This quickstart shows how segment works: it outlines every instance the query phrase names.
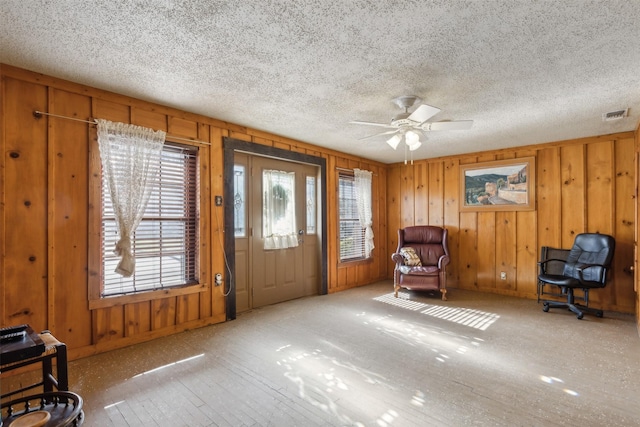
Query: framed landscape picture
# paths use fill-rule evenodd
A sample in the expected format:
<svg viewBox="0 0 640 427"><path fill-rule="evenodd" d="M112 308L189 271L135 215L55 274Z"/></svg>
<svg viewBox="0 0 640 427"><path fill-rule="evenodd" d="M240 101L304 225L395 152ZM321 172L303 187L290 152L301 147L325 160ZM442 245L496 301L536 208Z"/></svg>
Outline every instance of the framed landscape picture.
<svg viewBox="0 0 640 427"><path fill-rule="evenodd" d="M460 178L461 195L460 211L502 211L535 210L535 157L519 158L472 164L460 165L461 180Z"/></svg>

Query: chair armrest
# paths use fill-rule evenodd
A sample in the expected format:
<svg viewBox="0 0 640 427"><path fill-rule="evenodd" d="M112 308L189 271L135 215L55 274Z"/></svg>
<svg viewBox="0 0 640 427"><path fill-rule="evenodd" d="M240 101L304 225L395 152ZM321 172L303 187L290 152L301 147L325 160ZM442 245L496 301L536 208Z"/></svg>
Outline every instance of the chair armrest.
<svg viewBox="0 0 640 427"><path fill-rule="evenodd" d="M438 268L441 270L445 268L445 266L449 264L450 262L450 258L448 255L444 255L440 257L438 261Z"/></svg>
<svg viewBox="0 0 640 427"><path fill-rule="evenodd" d="M392 259L396 264L398 266L404 265L404 257L399 253L393 253L391 256Z"/></svg>
<svg viewBox="0 0 640 427"><path fill-rule="evenodd" d="M607 268L605 265L597 264L582 264L578 266L577 265L576 269L578 272L580 282L584 283L587 282L583 277L583 271L590 268L594 267L598 267L602 268L602 271L606 273ZM600 276L600 280L602 280L602 276Z"/></svg>

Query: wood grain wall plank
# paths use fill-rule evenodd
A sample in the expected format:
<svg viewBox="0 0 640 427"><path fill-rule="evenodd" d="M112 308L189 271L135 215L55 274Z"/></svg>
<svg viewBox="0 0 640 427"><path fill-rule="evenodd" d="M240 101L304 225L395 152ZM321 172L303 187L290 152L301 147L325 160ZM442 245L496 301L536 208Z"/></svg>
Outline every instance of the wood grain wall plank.
<svg viewBox="0 0 640 427"><path fill-rule="evenodd" d="M516 213L516 259L515 263L516 273L516 289L518 294L529 298L533 298L537 291L537 278L538 272L537 263L538 259L537 256L538 246L536 232L537 227L535 211L522 211Z"/></svg>
<svg viewBox="0 0 640 427"><path fill-rule="evenodd" d="M560 148L561 186L561 212L566 213L561 216L561 239L560 246L563 248L568 248L572 245L576 235L586 228L586 198L587 194L585 191L585 145L570 145Z"/></svg>
<svg viewBox="0 0 640 427"><path fill-rule="evenodd" d="M135 107L131 108L131 124L146 127L155 130L161 130L167 132L168 130L167 115L157 112Z"/></svg>
<svg viewBox="0 0 640 427"><path fill-rule="evenodd" d="M477 282L480 289L496 288L495 276L496 272L496 212L479 212L477 220L477 245L478 249L477 260Z"/></svg>
<svg viewBox="0 0 640 427"><path fill-rule="evenodd" d="M49 121L49 225L49 276L50 326L56 337L71 346L76 347L89 344L91 340L90 314L85 310L77 310L76 307L86 307L88 299L88 243L86 233L88 229L88 165L90 124L61 118L51 117ZM50 93L49 112L61 116L85 119L92 115L92 103L90 97L53 89ZM110 331L116 330L122 336L122 323L108 326ZM75 325L71 329L64 325Z"/></svg>
<svg viewBox="0 0 640 427"><path fill-rule="evenodd" d="M444 191L443 195L444 199L444 226L448 231L448 243L451 260L457 260L459 256L460 223L459 208L459 202L460 188L458 159L449 159L444 161ZM447 283L456 286L459 280L459 269L447 268Z"/></svg>
<svg viewBox="0 0 640 427"><path fill-rule="evenodd" d="M124 307L124 312L125 334L126 337L133 337L151 331L151 301L144 301L138 303L126 304Z"/></svg>
<svg viewBox="0 0 640 427"><path fill-rule="evenodd" d="M537 181L536 185L537 205L538 243L539 247L544 246L549 246L557 248L562 247L561 232L562 211L561 210L561 181L559 148L555 147L549 147L538 152L536 166L538 170L536 175Z"/></svg>
<svg viewBox="0 0 640 427"><path fill-rule="evenodd" d="M447 267L450 269L457 269L459 277L459 288L477 290L479 286L478 281L478 214L475 212L464 212L459 214L460 222L459 245L459 259L453 259L451 264Z"/></svg>
<svg viewBox="0 0 640 427"><path fill-rule="evenodd" d="M429 164L423 161L421 162L415 162L413 167L414 175L414 184L415 188L414 197L414 225L429 225L429 188L430 184L429 177Z"/></svg>
<svg viewBox="0 0 640 427"><path fill-rule="evenodd" d="M174 136L197 139L199 134L198 129L198 122L193 120L189 120L178 117L172 116L168 116L167 121L167 131L170 135Z"/></svg>
<svg viewBox="0 0 640 427"><path fill-rule="evenodd" d="M634 277L632 267L634 263L634 253L635 231L636 227L635 216L636 191L634 177L634 157L628 154L634 151L634 138L628 138L614 141L615 153L615 235L617 244L615 251L612 275L612 279L615 278L615 284L611 286L610 300L613 306L621 306L624 312L634 312L635 293L633 281Z"/></svg>
<svg viewBox="0 0 640 427"><path fill-rule="evenodd" d="M429 163L428 174L429 172L429 201L428 224L442 227L444 223L444 169L443 162L439 161L437 162Z"/></svg>
<svg viewBox="0 0 640 427"><path fill-rule="evenodd" d="M1 272L4 307L2 318L3 325L29 324L36 330L46 329L48 325L48 246L47 220L48 210L47 181L48 177L47 166L48 159L47 126L47 117L34 118L33 110L47 111L48 94L46 88L10 78L3 78L4 93L2 99L4 113L3 120L4 135L1 168L4 198L2 205L4 235L0 238L4 267Z"/></svg>
<svg viewBox="0 0 640 427"><path fill-rule="evenodd" d="M496 256L496 269L495 276L496 288L506 290L515 290L516 286L517 246L517 236L516 211L501 211L495 213L496 225L496 246L495 250ZM503 281L501 274L502 272L506 273L506 277Z"/></svg>
<svg viewBox="0 0 640 427"><path fill-rule="evenodd" d="M415 223L414 211L415 213L415 197L414 174L414 168L410 165L404 165L401 169L401 174L402 178L401 185L401 222L400 227L404 228L408 226L413 226Z"/></svg>

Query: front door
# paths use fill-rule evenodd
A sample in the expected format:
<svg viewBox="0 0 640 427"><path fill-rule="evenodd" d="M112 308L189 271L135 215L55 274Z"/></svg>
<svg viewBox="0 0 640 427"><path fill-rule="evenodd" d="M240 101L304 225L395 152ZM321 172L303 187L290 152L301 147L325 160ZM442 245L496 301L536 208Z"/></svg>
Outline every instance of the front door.
<svg viewBox="0 0 640 427"><path fill-rule="evenodd" d="M318 167L263 157L242 155L237 160L238 166L242 165L248 171L246 205L248 230L244 238L236 234L236 271L237 287L236 299L238 312L305 296L318 295L320 282L320 242L317 224L318 213L317 198Z"/></svg>

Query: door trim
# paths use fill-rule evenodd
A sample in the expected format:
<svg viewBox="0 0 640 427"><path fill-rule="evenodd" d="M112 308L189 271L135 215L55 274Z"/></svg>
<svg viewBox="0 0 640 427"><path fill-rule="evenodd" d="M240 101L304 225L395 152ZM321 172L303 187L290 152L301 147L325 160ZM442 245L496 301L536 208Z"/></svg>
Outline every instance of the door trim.
<svg viewBox="0 0 640 427"><path fill-rule="evenodd" d="M223 136L224 161L223 166L223 192L224 200L232 200L234 192L234 175L233 171L235 152L240 151L250 154L271 157L282 160L287 160L299 163L304 163L319 166L320 170L321 201L321 263L320 296L328 293L327 226L327 182L326 159L324 158L249 142ZM225 227L224 245L227 258L226 262L230 271L235 271L235 244L233 203L224 203L224 219ZM231 278L229 274L225 274L225 292L229 295L225 297L226 313L226 320L232 320L236 318L236 301L235 290L229 291L231 287Z"/></svg>

